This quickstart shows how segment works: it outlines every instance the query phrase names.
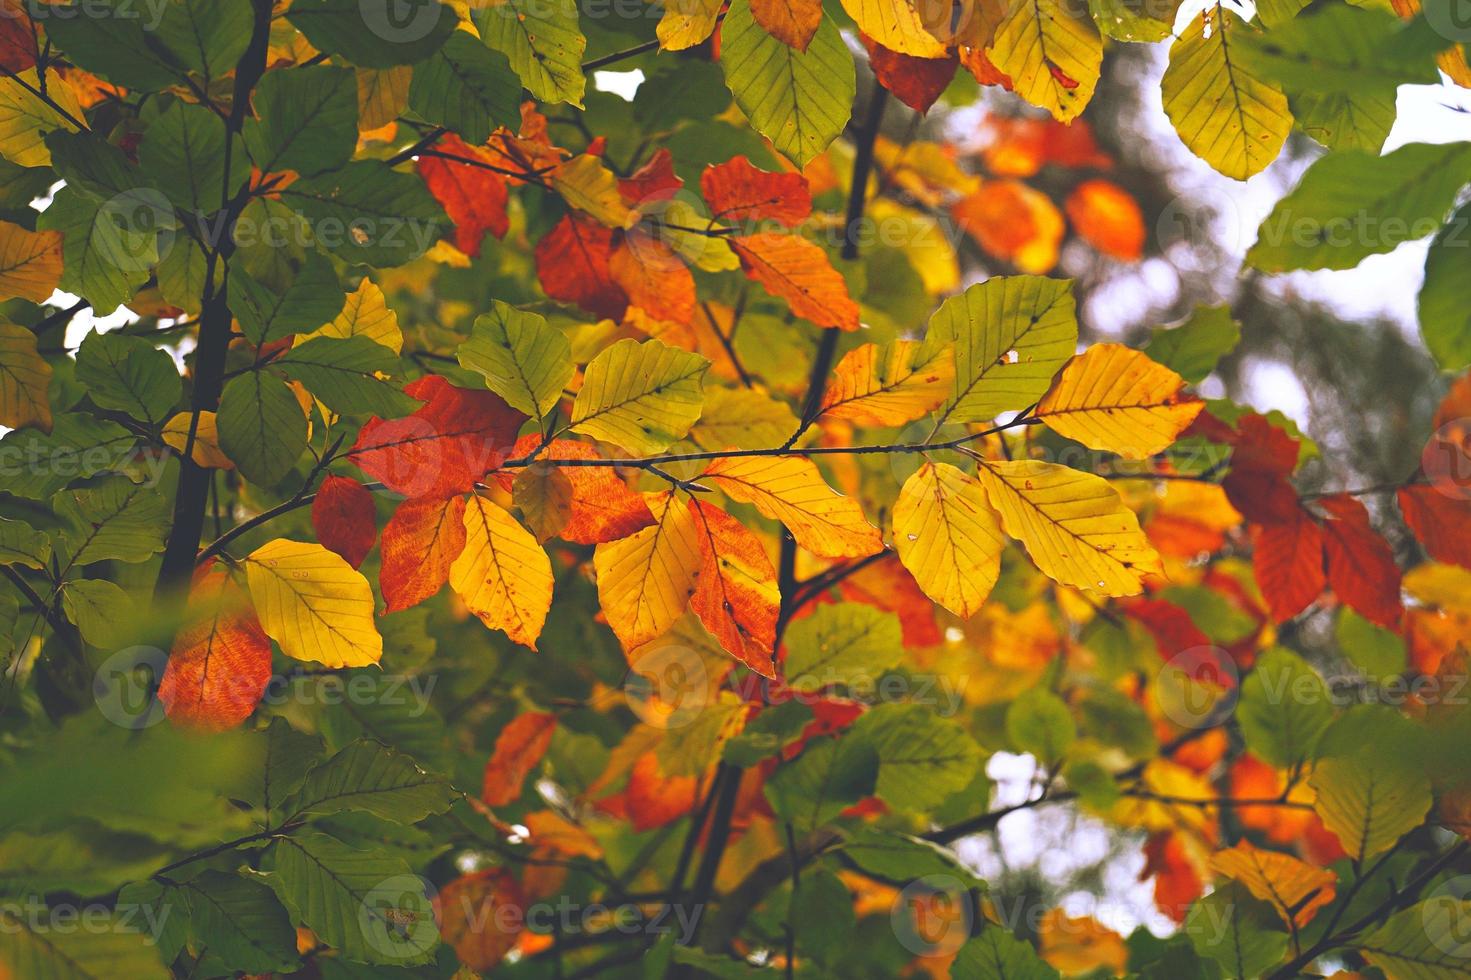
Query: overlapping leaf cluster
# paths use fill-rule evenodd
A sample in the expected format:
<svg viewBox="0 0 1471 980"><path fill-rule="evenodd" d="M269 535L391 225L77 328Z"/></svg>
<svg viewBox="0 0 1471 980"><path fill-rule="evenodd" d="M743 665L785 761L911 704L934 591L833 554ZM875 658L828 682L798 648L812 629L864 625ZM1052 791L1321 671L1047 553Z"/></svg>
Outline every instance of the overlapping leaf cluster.
<svg viewBox="0 0 1471 980"><path fill-rule="evenodd" d="M1454 696L1471 627L1471 381L1459 379L1439 411L1423 466L1396 486L1301 494L1295 475L1318 451L1291 423L1193 393L1240 336L1227 308L1204 308L1137 348L1081 342L1075 284L1049 276L1067 239L1125 263L1158 246L1083 120L1108 45L1170 38L1175 7L1142 14L1121 3L673 0L610 20L571 0L166 0L149 19L124 0L69 5L0 0L0 463L1 648L0 975L21 977L590 975L1015 976L1294 976L1349 956L1389 977L1463 976L1471 949L1454 925L1466 902L1446 881L1467 855L1469 712ZM1427 345L1448 371L1468 366L1461 218L1443 225L1467 181L1466 144L1410 145L1380 157L1399 84L1466 76L1461 50L1434 29L1445 11L1265 2L1252 22L1220 4L1182 22L1163 80L1163 105L1184 144L1225 175L1244 179L1275 160L1293 126L1331 149L1263 224L1246 262L1263 272L1343 267L1435 231L1421 305ZM1019 936L949 846L1017 810L1072 805L1142 844L1157 904L1182 930L1166 941L1050 910ZM990 117L983 151L882 135L889 94L916 113L973 98L975 84L1001 86L1054 116ZM993 807L986 763L997 752L1030 754L1038 769L1030 798ZM1389 494L1415 538L1395 552L1362 500ZM588 73L628 63L648 75L631 101L594 89ZM536 911L611 907L634 926L549 925ZM962 290L960 232L996 274ZM1332 622L1337 663L1303 639L1305 622ZM123 308L127 324L75 334L73 318ZM57 910L100 909L99 929L58 929Z"/></svg>

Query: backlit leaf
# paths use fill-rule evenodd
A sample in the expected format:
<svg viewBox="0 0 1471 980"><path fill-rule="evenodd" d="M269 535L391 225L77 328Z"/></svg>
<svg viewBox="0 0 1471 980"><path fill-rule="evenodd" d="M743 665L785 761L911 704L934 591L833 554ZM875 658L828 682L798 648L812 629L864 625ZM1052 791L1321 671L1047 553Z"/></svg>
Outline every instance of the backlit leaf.
<svg viewBox="0 0 1471 980"><path fill-rule="evenodd" d="M1166 449L1192 423L1205 404L1197 398L1183 395L1184 380L1180 375L1150 359L1146 354L1118 344L1096 344L1070 362L1033 413L1055 432L1091 448L1114 452L1129 459L1146 459Z"/></svg>
<svg viewBox="0 0 1471 980"><path fill-rule="evenodd" d="M366 579L342 559L320 545L277 539L257 549L245 561L250 593L264 631L281 646L282 652L294 659L319 662L329 667L364 666L380 661L383 640L375 624L373 595Z"/></svg>
<svg viewBox="0 0 1471 980"><path fill-rule="evenodd" d="M504 631L514 642L534 648L552 602L553 581L550 560L535 538L504 509L477 493L468 500L464 513L465 546L450 568L449 583L469 608L487 627Z"/></svg>
<svg viewBox="0 0 1471 980"><path fill-rule="evenodd" d="M894 545L900 559L929 598L965 619L977 614L995 584L1000 570L1000 556L1005 544L999 521L979 480L948 464L926 463L907 480L893 509Z"/></svg>

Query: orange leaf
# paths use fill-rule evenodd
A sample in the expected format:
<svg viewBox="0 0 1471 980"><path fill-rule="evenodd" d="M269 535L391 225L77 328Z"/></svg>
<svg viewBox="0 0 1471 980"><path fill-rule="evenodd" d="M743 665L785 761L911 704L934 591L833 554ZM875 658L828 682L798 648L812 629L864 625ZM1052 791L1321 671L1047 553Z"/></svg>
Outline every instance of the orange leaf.
<svg viewBox="0 0 1471 980"><path fill-rule="evenodd" d="M1325 523L1323 536L1328 580L1339 599L1376 624L1392 630L1397 629L1402 609L1400 596L1401 574L1389 544L1370 525L1368 512L1360 501L1347 495L1336 495L1320 499L1319 504L1334 518Z"/></svg>
<svg viewBox="0 0 1471 980"><path fill-rule="evenodd" d="M957 222L987 252L998 259L1012 263L1023 273L1045 274L1055 266L1064 229L1062 216L1050 199L1039 191L1013 180L988 181L978 190L953 206L952 215Z"/></svg>
<svg viewBox="0 0 1471 980"><path fill-rule="evenodd" d="M992 137L981 153L987 170L998 176L1027 177L1035 175L1044 165L1051 164L1068 168L1110 169L1113 165L1112 159L1098 148L1087 122L1078 119L1066 125L1051 118L1016 117L1010 118L997 116L985 121L985 129Z"/></svg>
<svg viewBox="0 0 1471 980"><path fill-rule="evenodd" d="M1088 973L1105 966L1111 975L1123 975L1128 959L1128 950L1122 938L1090 916L1071 917L1061 908L1054 908L1045 913L1038 930L1040 954L1049 964L1066 974Z"/></svg>
<svg viewBox="0 0 1471 980"><path fill-rule="evenodd" d="M634 208L640 208L646 205L670 201L683 186L683 181L674 171L672 153L666 148L660 148L645 164L627 178L620 179L619 184L620 193L625 203Z"/></svg>
<svg viewBox="0 0 1471 980"><path fill-rule="evenodd" d="M214 732L235 727L248 718L264 693L272 675L270 643L248 599L223 570L213 567L197 576L187 600L191 617L176 636L157 695L173 723Z"/></svg>
<svg viewBox="0 0 1471 980"><path fill-rule="evenodd" d="M659 320L688 324L693 315L696 297L695 281L688 267L668 246L654 237L641 233L628 233L613 250L609 263L609 271L613 280L626 294L630 303Z"/></svg>
<svg viewBox="0 0 1471 980"><path fill-rule="evenodd" d="M311 511L313 527L320 543L343 558L354 568L361 566L377 537L376 510L371 493L355 480L331 474L323 482L316 494Z"/></svg>
<svg viewBox="0 0 1471 980"><path fill-rule="evenodd" d="M707 167L701 177L701 189L715 219L724 222L752 222L771 220L790 227L799 224L810 216L812 208L811 195L807 179L798 173L774 173L761 170L752 165L745 156L737 156L723 163Z"/></svg>
<svg viewBox="0 0 1471 980"><path fill-rule="evenodd" d="M693 808L698 790L698 778L693 776L667 776L660 772L656 752L650 751L639 757L632 769L623 796L623 801L634 830L641 832L669 823L683 816Z"/></svg>
<svg viewBox="0 0 1471 980"><path fill-rule="evenodd" d="M866 519L857 501L842 495L827 485L817 467L809 458L796 456L777 457L726 457L711 464L702 476L735 500L753 504L763 515L786 525L801 546L816 555L829 558L864 557L883 549L882 535Z"/></svg>
<svg viewBox="0 0 1471 980"><path fill-rule="evenodd" d="M1135 199L1115 183L1101 179L1091 179L1079 184L1069 195L1065 204L1066 213L1078 234L1104 254L1126 261L1137 261L1142 254L1146 233L1142 214Z"/></svg>
<svg viewBox="0 0 1471 980"><path fill-rule="evenodd" d="M596 544L625 538L655 523L655 518L643 496L630 488L611 467L578 467L561 467L573 488L571 516L558 534L562 539L580 544ZM538 459L546 460L601 459L595 447L587 443L568 440L555 440L538 454ZM519 439L511 453L516 459L528 455L541 444L541 437L533 434ZM510 490L513 484L514 473L502 472L495 475L505 489Z"/></svg>
<svg viewBox="0 0 1471 980"><path fill-rule="evenodd" d="M389 613L409 608L435 595L447 580L452 564L464 549L466 538L464 522L465 502L463 497L455 496L442 501L430 498L404 501L397 509L383 529L379 584Z"/></svg>
<svg viewBox="0 0 1471 980"><path fill-rule="evenodd" d="M879 83L906 105L921 113L926 113L949 85L960 63L958 55L953 52L942 58L924 58L893 51L884 47L865 34L860 34L861 39L869 55L870 65Z"/></svg>
<svg viewBox="0 0 1471 980"><path fill-rule="evenodd" d="M485 168L449 160L437 155L422 155L416 159L416 167L430 192L441 204L456 228L455 246L470 257L479 256L484 236L488 231L500 240L508 231L508 182L505 176ZM459 157L493 164L491 155L477 148L470 147L454 134L445 134L438 142L436 150Z"/></svg>
<svg viewBox="0 0 1471 980"><path fill-rule="evenodd" d="M1301 927L1310 922L1319 909L1334 900L1337 877L1331 870L1315 867L1289 855L1260 849L1243 839L1233 847L1213 855L1210 863L1214 870L1240 882L1257 898L1272 905L1285 922Z"/></svg>
<svg viewBox="0 0 1471 980"><path fill-rule="evenodd" d="M440 934L453 948L460 962L473 971L491 971L515 945L524 927L524 910L526 903L520 887L510 872L499 867L467 874L447 883L434 898L434 910Z"/></svg>
<svg viewBox="0 0 1471 980"><path fill-rule="evenodd" d="M692 498L688 507L696 518L703 561L690 608L726 651L763 676L775 677L774 661L775 633L780 603L776 572L762 544L749 529L717 507Z"/></svg>
<svg viewBox="0 0 1471 980"><path fill-rule="evenodd" d="M510 408L500 397L489 391L460 389L438 375L428 375L405 387L405 393L426 403L408 417L390 420L374 418L364 425L348 458L392 490L409 497L445 497L470 491L482 476L502 464L526 416Z"/></svg>
<svg viewBox="0 0 1471 980"><path fill-rule="evenodd" d="M1438 561L1471 568L1471 499L1461 495L1453 496L1438 486L1417 485L1400 488L1398 498L1405 521L1431 557Z"/></svg>
<svg viewBox="0 0 1471 980"><path fill-rule="evenodd" d="M767 32L790 47L805 52L818 29L823 15L821 0L751 0L750 7L753 18Z"/></svg>
<svg viewBox="0 0 1471 980"><path fill-rule="evenodd" d="M513 719L500 733L496 741L493 753L484 770L481 800L490 807L505 806L520 798L523 783L530 772L539 763L549 747L557 722L556 715L539 712L527 712Z"/></svg>
<svg viewBox="0 0 1471 980"><path fill-rule="evenodd" d="M610 265L614 239L613 230L581 214L569 213L535 246L535 257L539 280L548 297L580 306L598 316L620 320L628 303L626 294L613 278Z"/></svg>
<svg viewBox="0 0 1471 980"><path fill-rule="evenodd" d="M821 248L800 237L778 233L762 233L730 240L731 246L736 252L748 277L764 286L771 294L787 300L794 314L821 326L852 330L859 329L859 308L849 294L847 285Z"/></svg>
<svg viewBox="0 0 1471 980"><path fill-rule="evenodd" d="M1255 579L1275 622L1282 623L1299 614L1322 593L1327 584L1324 568L1324 547L1322 530L1309 514L1299 509L1292 522L1253 525Z"/></svg>
<svg viewBox="0 0 1471 980"><path fill-rule="evenodd" d="M1178 924L1183 924L1190 904L1203 894L1204 883L1188 853L1182 835L1172 832L1158 832L1150 835L1144 847L1145 864L1140 873L1140 881L1153 877L1155 905Z"/></svg>

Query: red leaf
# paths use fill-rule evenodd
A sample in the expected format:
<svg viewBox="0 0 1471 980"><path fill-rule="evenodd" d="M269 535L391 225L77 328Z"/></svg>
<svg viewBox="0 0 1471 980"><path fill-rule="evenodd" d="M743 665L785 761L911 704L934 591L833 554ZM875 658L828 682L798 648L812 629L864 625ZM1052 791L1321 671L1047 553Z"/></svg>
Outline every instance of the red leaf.
<svg viewBox="0 0 1471 980"><path fill-rule="evenodd" d="M1177 923L1183 923L1190 904L1203 893L1204 884L1175 833L1165 832L1151 834L1144 847L1146 862L1140 873L1140 881L1154 877L1155 905Z"/></svg>
<svg viewBox="0 0 1471 980"><path fill-rule="evenodd" d="M771 293L788 301L793 313L820 326L852 330L859 329L859 308L849 294L846 283L821 248L798 236L778 233L764 233L746 237L732 238L730 244L738 254L747 277L760 283Z"/></svg>
<svg viewBox="0 0 1471 980"><path fill-rule="evenodd" d="M416 166L430 192L442 205L456 228L455 246L471 257L479 256L484 236L488 231L498 239L504 237L508 229L508 183L504 176L491 170L445 159L439 156L422 155L416 161ZM458 136L447 134L439 140L438 149L456 156L490 162L488 155L465 144Z"/></svg>
<svg viewBox="0 0 1471 980"><path fill-rule="evenodd" d="M1185 609L1169 601L1156 599L1141 599L1126 603L1122 610L1128 615L1143 624L1154 638L1161 658L1168 661L1187 651L1212 647L1212 641L1196 624Z"/></svg>
<svg viewBox="0 0 1471 980"><path fill-rule="evenodd" d="M211 731L230 729L247 720L264 693L272 675L270 643L243 591L220 569L213 567L196 576L187 604L192 617L177 634L157 693L168 717L176 724Z"/></svg>
<svg viewBox="0 0 1471 980"><path fill-rule="evenodd" d="M690 509L699 521L703 563L690 608L726 651L764 677L775 677L773 658L779 603L776 573L762 544L749 529L720 509L698 500L689 500Z"/></svg>
<svg viewBox="0 0 1471 980"><path fill-rule="evenodd" d="M626 234L611 255L609 267L613 279L627 295L630 303L660 321L688 324L694 313L696 297L696 288L693 276L683 261L664 243L644 233Z"/></svg>
<svg viewBox="0 0 1471 980"><path fill-rule="evenodd" d="M444 940L452 946L459 961L471 970L488 973L494 969L515 946L524 928L527 902L520 886L510 872L501 867L468 873L447 883L432 900L439 931Z"/></svg>
<svg viewBox="0 0 1471 980"><path fill-rule="evenodd" d="M1400 507L1407 524L1432 558L1437 561L1455 564L1471 569L1471 499L1460 495L1452 496L1435 486L1418 485L1401 488L1398 494Z"/></svg>
<svg viewBox="0 0 1471 980"><path fill-rule="evenodd" d="M35 28L21 0L0 0L0 67L8 73L17 73L35 66L37 55Z"/></svg>
<svg viewBox="0 0 1471 980"><path fill-rule="evenodd" d="M572 514L558 536L568 541L580 544L595 544L622 539L657 522L643 496L630 488L612 467L564 467L563 471L573 486ZM568 440L555 440L538 454L538 459L600 459L595 447L587 443ZM528 435L517 442L511 453L517 458L525 457L541 445L541 436ZM502 471L495 477L508 492L514 481L514 472Z"/></svg>
<svg viewBox="0 0 1471 980"><path fill-rule="evenodd" d="M313 526L320 544L344 558L354 569L361 566L377 537L376 510L371 493L358 482L349 478L331 475L324 480L314 499L311 512Z"/></svg>
<svg viewBox="0 0 1471 980"><path fill-rule="evenodd" d="M715 219L732 223L771 220L789 227L799 224L811 215L812 203L808 181L800 173L774 173L761 170L752 165L745 156L737 156L721 164L707 167L701 176L701 189Z"/></svg>
<svg viewBox="0 0 1471 980"><path fill-rule="evenodd" d="M1344 494L1321 498L1319 504L1333 517L1323 525L1328 580L1339 599L1371 621L1388 629L1396 629L1402 612L1401 596L1401 574L1389 544L1371 526L1367 510L1359 500Z"/></svg>
<svg viewBox="0 0 1471 980"><path fill-rule="evenodd" d="M381 551L380 587L389 613L409 608L435 595L447 580L451 566L466 545L466 531L464 523L465 501L463 497L456 496L443 500L431 498L404 501L384 527Z"/></svg>
<svg viewBox="0 0 1471 980"><path fill-rule="evenodd" d="M1254 526L1252 532L1254 543L1254 573L1256 581L1275 622L1284 622L1299 614L1321 594L1327 584L1324 568L1324 547L1322 531L1317 522L1301 508L1296 508L1294 520Z"/></svg>
<svg viewBox="0 0 1471 980"><path fill-rule="evenodd" d="M942 58L933 59L916 57L887 49L866 35L859 35L869 54L871 68L880 84L908 106L921 113L926 113L951 82L960 63L959 56L953 52Z"/></svg>
<svg viewBox="0 0 1471 980"><path fill-rule="evenodd" d="M558 301L573 303L600 317L621 320L628 303L627 295L613 279L610 267L614 238L614 231L584 216L569 213L536 245L535 256L539 279L547 296Z"/></svg>
<svg viewBox="0 0 1471 980"><path fill-rule="evenodd" d="M1298 441L1260 415L1250 414L1240 419L1232 441L1234 447L1231 462L1231 471L1221 483L1229 501L1249 521L1256 523L1293 523L1299 518L1298 494L1287 479L1296 468L1299 452Z"/></svg>
<svg viewBox="0 0 1471 980"><path fill-rule="evenodd" d="M522 785L527 776L540 761L549 747L557 722L556 716L548 713L528 712L513 719L501 732L497 738L493 753L484 770L482 801L492 807L507 805L520 798Z"/></svg>
<svg viewBox="0 0 1471 980"><path fill-rule="evenodd" d="M438 375L429 375L406 386L405 393L426 403L410 416L393 420L369 419L349 456L355 464L394 491L408 497L442 498L470 491L481 477L501 464L527 417L512 409L493 392L457 388Z"/></svg>
<svg viewBox="0 0 1471 980"><path fill-rule="evenodd" d="M651 159L629 177L619 181L620 194L630 207L636 208L653 203L669 201L683 188L683 181L674 173L672 155L667 148L661 148Z"/></svg>

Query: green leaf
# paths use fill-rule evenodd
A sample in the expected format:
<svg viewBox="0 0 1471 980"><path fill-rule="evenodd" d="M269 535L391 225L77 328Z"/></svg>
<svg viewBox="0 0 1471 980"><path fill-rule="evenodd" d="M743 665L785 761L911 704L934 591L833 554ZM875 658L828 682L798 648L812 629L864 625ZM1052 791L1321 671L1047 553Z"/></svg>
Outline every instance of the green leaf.
<svg viewBox="0 0 1471 980"><path fill-rule="evenodd" d="M1319 757L1309 781L1316 794L1315 807L1325 826L1337 836L1347 854L1361 861L1384 851L1421 823L1433 802L1430 781L1423 768L1428 754L1423 731L1392 709L1382 705L1361 705L1346 712L1323 734Z"/></svg>
<svg viewBox="0 0 1471 980"><path fill-rule="evenodd" d="M1393 678L1403 673L1407 665L1407 651L1404 641L1397 635L1376 625L1346 606L1341 608L1335 629L1335 639L1343 654L1365 677L1376 680Z"/></svg>
<svg viewBox="0 0 1471 980"><path fill-rule="evenodd" d="M211 870L179 885L178 890L187 896L191 931L195 945L227 970L253 973L292 972L301 962L296 952L296 934L282 905L270 888L258 881L234 874Z"/></svg>
<svg viewBox="0 0 1471 980"><path fill-rule="evenodd" d="M166 199L158 192L145 189L103 203L70 185L59 190L48 207L37 217L37 229L62 232L63 271L59 288L84 297L98 316L106 316L131 299L136 288L148 280L150 268L158 262L160 223L171 224L173 218Z"/></svg>
<svg viewBox="0 0 1471 980"><path fill-rule="evenodd" d="M169 976L149 936L121 917L101 922L89 921L89 928L47 929L35 930L24 915L0 903L0 968L6 975L27 980L116 980L125 976L129 980L166 980Z"/></svg>
<svg viewBox="0 0 1471 980"><path fill-rule="evenodd" d="M101 201L145 187L157 190L155 182L118 147L89 132L76 133L58 131L47 135L46 144L51 154L53 167L68 185Z"/></svg>
<svg viewBox="0 0 1471 980"><path fill-rule="evenodd" d="M248 46L252 32L254 19L250 0L170 0L157 27L157 35L178 63L209 78L218 78L231 72Z"/></svg>
<svg viewBox="0 0 1471 980"><path fill-rule="evenodd" d="M487 386L515 409L533 418L543 418L556 405L575 372L570 343L562 331L552 327L538 314L524 312L495 299L491 312L478 316L474 322L470 339L458 346L457 355L460 366L484 376Z"/></svg>
<svg viewBox="0 0 1471 980"><path fill-rule="evenodd" d="M196 316L202 311L202 299L208 274L208 259L202 247L195 240L186 237L175 239L162 256L157 266L156 271L160 293L166 302L182 309L187 313Z"/></svg>
<svg viewBox="0 0 1471 980"><path fill-rule="evenodd" d="M1432 84L1438 77L1433 55L1451 45L1420 18L1407 24L1390 11L1344 3L1324 5L1320 11L1296 17L1265 32L1244 32L1231 54L1249 71L1283 88L1290 96L1297 93L1392 94L1399 84Z"/></svg>
<svg viewBox="0 0 1471 980"><path fill-rule="evenodd" d="M1293 124L1285 94L1275 85L1249 70L1233 55L1243 39L1261 30L1219 3L1202 15L1193 17L1170 49L1168 66L1161 81L1163 107L1185 146L1223 175L1242 181L1263 169L1277 157Z"/></svg>
<svg viewBox="0 0 1471 980"><path fill-rule="evenodd" d="M258 86L252 99L258 118L249 120L242 134L254 165L262 171L294 170L306 176L340 167L350 159L356 146L358 114L356 81L353 72L344 68L321 65L266 73Z"/></svg>
<svg viewBox="0 0 1471 980"><path fill-rule="evenodd" d="M1052 768L1063 758L1076 739L1077 727L1070 711L1059 696L1043 688L1032 688L1015 699L1008 708L1005 721L1008 738L1018 751L1030 753L1044 766Z"/></svg>
<svg viewBox="0 0 1471 980"><path fill-rule="evenodd" d="M377 266L392 266L405 264L425 252L449 225L443 211L417 175L395 170L380 161L363 160L350 163L333 173L301 179L282 190L282 198L310 221L316 242L344 261Z"/></svg>
<svg viewBox="0 0 1471 980"><path fill-rule="evenodd" d="M314 338L294 348L272 363L284 370L288 377L301 382L332 411L341 414L370 414L385 418L397 417L413 412L421 403L402 392L397 385L376 377L376 373L398 373L399 361L394 352L363 335L344 339L325 337Z"/></svg>
<svg viewBox="0 0 1471 980"><path fill-rule="evenodd" d="M51 8L43 19L48 40L64 51L68 62L127 88L148 91L159 90L180 82L181 65L154 33L153 26L131 0L86 0L80 3Z"/></svg>
<svg viewBox="0 0 1471 980"><path fill-rule="evenodd" d="M579 14L577 0L506 0L502 3L481 7L472 15L486 46L503 53L527 90L540 102L565 102L581 107L587 81L580 62L587 43L579 28Z"/></svg>
<svg viewBox="0 0 1471 980"><path fill-rule="evenodd" d="M1198 384L1215 369L1220 359L1234 350L1240 339L1240 326L1232 317L1228 306L1202 306L1196 307L1188 320L1179 326L1155 329L1143 350L1153 360L1177 372L1189 383Z"/></svg>
<svg viewBox="0 0 1471 980"><path fill-rule="evenodd" d="M923 839L870 826L862 826L843 844L843 854L867 874L888 882L903 883L930 876L943 876L952 878L965 888L981 888L986 885L963 865L954 853L939 845Z"/></svg>
<svg viewBox="0 0 1471 980"><path fill-rule="evenodd" d="M439 939L431 904L422 882L401 860L355 849L317 833L278 839L264 854L262 864L266 879L299 924L305 925L350 961L403 967L429 962Z"/></svg>
<svg viewBox="0 0 1471 980"><path fill-rule="evenodd" d="M926 706L915 704L883 704L869 710L856 721L851 730L852 736L868 741L877 751L880 763L876 794L893 808L909 811L922 811L943 803L948 796L968 785L975 769L980 763L980 750L969 734L952 720L941 718Z"/></svg>
<svg viewBox="0 0 1471 980"><path fill-rule="evenodd" d="M771 35L755 21L748 0L734 0L722 26L720 59L731 93L756 130L771 140L777 149L801 167L825 151L842 132L849 120L857 85L853 59L831 17L824 18L805 52L796 51Z"/></svg>
<svg viewBox="0 0 1471 980"><path fill-rule="evenodd" d="M1396 91L1391 89L1381 92L1348 94L1336 93L1321 94L1308 92L1290 95L1289 99L1298 130L1332 150L1361 150L1375 155L1379 154L1396 118Z"/></svg>
<svg viewBox="0 0 1471 980"><path fill-rule="evenodd" d="M105 580L76 580L66 583L62 591L63 611L69 621L75 624L86 642L99 648L117 648L123 645L138 609L136 597L130 595L117 585Z"/></svg>
<svg viewBox="0 0 1471 980"><path fill-rule="evenodd" d="M19 565L36 569L44 569L51 554L51 540L45 533L38 531L21 521L0 518L0 565Z"/></svg>
<svg viewBox="0 0 1471 980"><path fill-rule="evenodd" d="M861 603L839 603L818 607L814 613L793 623L786 635L787 653L783 671L790 689L806 693L829 685L866 686L871 689L881 675L899 663L903 655L902 635L898 618L891 613Z"/></svg>
<svg viewBox="0 0 1471 980"><path fill-rule="evenodd" d="M806 833L820 828L838 817L840 813L873 793L878 769L878 758L873 746L862 740L849 737L819 738L808 745L796 759L778 766L767 779L765 786L766 798L780 819L790 822L798 832Z"/></svg>
<svg viewBox="0 0 1471 980"><path fill-rule="evenodd" d="M1288 935L1280 929L1281 921L1272 905L1255 898L1234 880L1195 902L1187 915L1184 930L1199 954L1220 964L1227 976L1245 978L1262 976L1283 959L1288 947Z"/></svg>
<svg viewBox="0 0 1471 980"><path fill-rule="evenodd" d="M1428 349L1442 370L1458 372L1471 365L1471 281L1464 274L1467 249L1471 247L1471 205L1457 211L1432 242L1426 258L1424 282L1418 300L1420 331Z"/></svg>
<svg viewBox="0 0 1471 980"><path fill-rule="evenodd" d="M1157 42L1169 38L1173 31L1174 15L1179 5L1175 3L1144 7L1142 13L1125 0L1089 0L1089 10L1101 33L1115 40L1139 42Z"/></svg>
<svg viewBox="0 0 1471 980"><path fill-rule="evenodd" d="M435 0L294 0L286 17L319 51L339 56L351 63L366 68L385 68L422 61L439 48L454 30L457 20L453 10Z"/></svg>
<svg viewBox="0 0 1471 980"><path fill-rule="evenodd" d="M262 764L253 785L241 797L248 802L263 809L268 826L284 822L284 803L300 786L309 771L320 762L323 752L322 739L317 735L296 731L283 717L275 716L263 732L254 733L253 738L263 741Z"/></svg>
<svg viewBox="0 0 1471 980"><path fill-rule="evenodd" d="M38 500L46 499L72 481L91 477L101 472L119 468L138 438L116 423L80 413L66 413L55 418L51 432L47 434L30 427L11 431L0 439L0 453L6 459L25 460L23 465L6 464L5 491L13 495Z"/></svg>
<svg viewBox="0 0 1471 980"><path fill-rule="evenodd" d="M374 741L364 739L354 742L309 772L299 790L283 805L283 810L296 815L331 814L349 810L360 810L388 820L411 824L430 814L446 811L458 795L443 777L426 773L410 757Z"/></svg>
<svg viewBox="0 0 1471 980"><path fill-rule="evenodd" d="M572 411L572 431L613 443L636 453L651 454L661 451L686 434L700 415L703 398L702 382L711 362L696 354L670 347L655 339L639 342L628 337L603 349L588 365Z"/></svg>
<svg viewBox="0 0 1471 980"><path fill-rule="evenodd" d="M105 560L140 563L162 549L171 518L168 500L156 490L122 476L110 476L86 487L64 490L52 497L52 506L68 527L63 531L61 552L66 558L65 564L81 566Z"/></svg>
<svg viewBox="0 0 1471 980"><path fill-rule="evenodd" d="M139 149L140 164L154 178L165 195L179 208L204 216L223 208L248 179L251 171L243 147L237 137L229 155L225 150L225 131L218 117L207 108L178 101L149 126ZM228 158L231 170L229 180L225 180L225 165Z"/></svg>
<svg viewBox="0 0 1471 980"><path fill-rule="evenodd" d="M1076 353L1078 329L1071 281L1032 276L994 277L946 300L930 320L925 345L955 343L956 390L940 411L940 421L990 421L1004 411L1021 409L1038 400L1050 387L1054 374Z"/></svg>
<svg viewBox="0 0 1471 980"><path fill-rule="evenodd" d="M169 417L182 395L182 385L177 367L168 353L140 337L94 332L87 336L78 349L76 361L76 379L87 387L90 398L101 408L115 410L151 424L162 422Z"/></svg>
<svg viewBox="0 0 1471 980"><path fill-rule="evenodd" d="M1283 648L1274 647L1260 654L1252 671L1241 686L1241 696L1236 715L1248 748L1267 763L1282 768L1292 767L1311 760L1324 732L1333 721L1334 713L1331 694L1319 674L1297 655Z"/></svg>
<svg viewBox="0 0 1471 980"><path fill-rule="evenodd" d="M277 483L291 470L306 447L308 432L307 420L295 395L283 381L267 372L252 371L233 379L226 385L220 403L217 422L221 448L249 481L267 486Z"/></svg>
<svg viewBox="0 0 1471 980"><path fill-rule="evenodd" d="M503 54L486 47L467 32L455 31L441 48L414 69L409 92L409 107L427 121L446 126L460 135L472 146L484 144L498 125L515 131L520 127L519 82Z"/></svg>
<svg viewBox="0 0 1471 980"><path fill-rule="evenodd" d="M1350 943L1372 964L1391 977L1418 980L1456 980L1466 975L1467 962L1471 957L1471 936L1467 935L1464 925L1471 916L1471 902L1443 892L1393 915L1366 936Z"/></svg>
<svg viewBox="0 0 1471 980"><path fill-rule="evenodd" d="M239 322L243 335L258 347L293 334L307 332L331 321L342 307L346 298L331 264L320 252L313 250L306 253L302 264L294 273L289 283L280 289L262 282L240 268L233 269L227 284L231 311Z"/></svg>
<svg viewBox="0 0 1471 980"><path fill-rule="evenodd" d="M1471 143L1408 144L1382 157L1353 151L1328 154L1309 168L1296 188L1278 203L1259 228L1257 240L1246 254L1247 264L1269 273L1299 269L1349 269L1370 255L1388 252L1401 243L1430 235L1440 227L1471 171Z"/></svg>
<svg viewBox="0 0 1471 980"><path fill-rule="evenodd" d="M1040 957L1030 944L1016 938L999 925L989 924L982 928L980 935L966 943L958 952L951 968L951 977L955 980L1054 980L1059 976L1058 972Z"/></svg>
<svg viewBox="0 0 1471 980"><path fill-rule="evenodd" d="M433 687L418 676L385 676L379 670L366 669L323 680L318 700L326 707L317 717L317 722L330 747L341 749L358 739L369 738L406 752L422 767L435 772L449 772L453 763L446 742L446 722L428 702Z"/></svg>
<svg viewBox="0 0 1471 980"><path fill-rule="evenodd" d="M1078 704L1078 711L1082 721L1082 733L1092 739L1120 749L1133 759L1148 759L1156 753L1159 747L1152 723L1138 703L1113 688L1101 687L1090 691Z"/></svg>

